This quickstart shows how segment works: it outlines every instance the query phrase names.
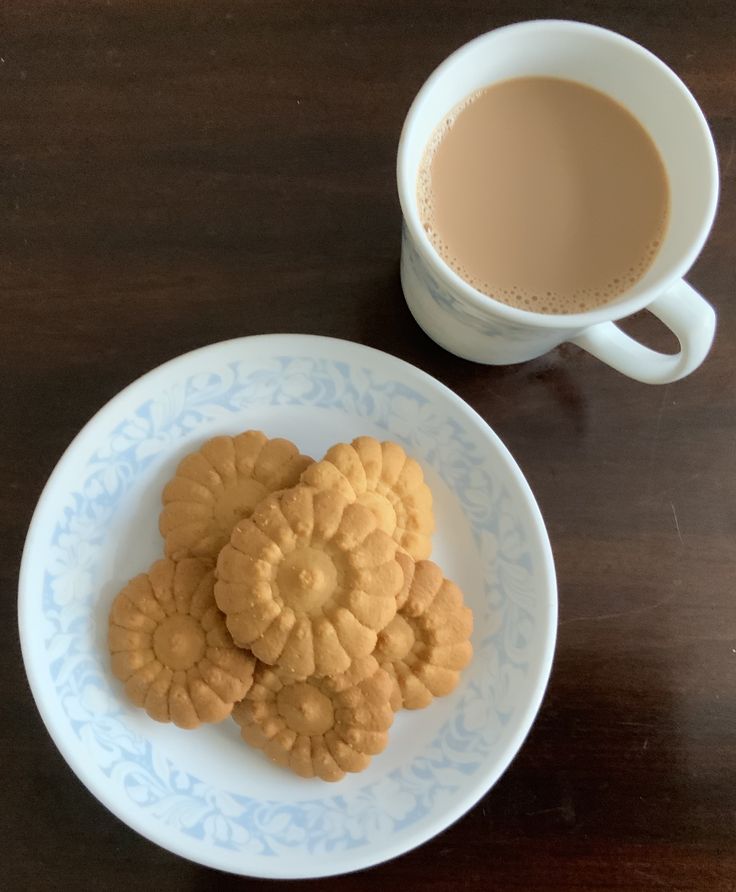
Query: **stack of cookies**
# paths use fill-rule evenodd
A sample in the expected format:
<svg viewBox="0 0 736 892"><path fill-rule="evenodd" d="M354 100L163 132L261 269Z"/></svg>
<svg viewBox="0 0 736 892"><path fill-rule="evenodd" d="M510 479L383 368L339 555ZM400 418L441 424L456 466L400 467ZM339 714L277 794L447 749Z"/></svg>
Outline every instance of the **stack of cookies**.
<svg viewBox="0 0 736 892"><path fill-rule="evenodd" d="M396 710L421 708L454 689L471 656L472 615L459 590L429 558L433 528L432 497L420 467L398 444L365 437L331 447L319 463L301 454L293 443L250 430L235 437L217 437L184 459L165 488L160 523L167 557L133 580L118 595L111 610L109 639L114 674L124 682L128 696L154 718L187 728L233 716L243 739L298 775L333 781L366 768L372 755L382 752Z"/></svg>

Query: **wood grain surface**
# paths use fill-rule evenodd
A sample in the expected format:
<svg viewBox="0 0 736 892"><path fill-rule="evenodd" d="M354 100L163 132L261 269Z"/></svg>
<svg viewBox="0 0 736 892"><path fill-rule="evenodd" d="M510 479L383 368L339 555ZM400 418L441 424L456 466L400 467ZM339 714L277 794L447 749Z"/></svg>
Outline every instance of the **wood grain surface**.
<svg viewBox="0 0 736 892"><path fill-rule="evenodd" d="M437 376L477 409L504 440L526 473L546 519L556 558L560 595L559 640L551 682L536 724L515 762L479 805L447 831L411 854L360 874L290 888L365 890L548 889L736 889L736 322L734 245L736 241L736 16L731 2L470 0L121 2L7 2L0 9L0 407L0 622L0 717L2 889L267 889L273 884L223 875L176 857L143 839L107 812L74 777L44 729L25 681L16 629L17 574L25 532L44 482L65 447L89 417L124 386L156 365L196 346L235 336L269 332L308 332L350 339L394 353ZM430 71L462 42L503 23L537 17L577 18L621 31L658 54L688 83L710 122L719 151L723 193L713 234L688 278L719 310L719 327L713 352L703 367L680 383L655 388L632 382L570 345L522 366L489 368L462 361L439 349L418 330L403 301L397 273L400 219L394 176L397 140L408 105ZM650 345L670 349L672 338L645 312L625 326Z"/></svg>

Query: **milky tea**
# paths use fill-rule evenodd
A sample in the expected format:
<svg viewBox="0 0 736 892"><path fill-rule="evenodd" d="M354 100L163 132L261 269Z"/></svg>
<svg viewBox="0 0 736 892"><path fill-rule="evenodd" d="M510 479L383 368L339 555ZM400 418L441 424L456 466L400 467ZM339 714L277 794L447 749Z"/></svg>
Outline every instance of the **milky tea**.
<svg viewBox="0 0 736 892"><path fill-rule="evenodd" d="M424 152L417 183L419 212L426 232L442 259L471 286L505 304L539 313L582 313L614 300L642 277L652 262L664 237L669 211L669 189L664 164L650 136L636 118L615 100L592 88L569 80L534 76L503 81L472 94L450 112L434 132Z"/></svg>

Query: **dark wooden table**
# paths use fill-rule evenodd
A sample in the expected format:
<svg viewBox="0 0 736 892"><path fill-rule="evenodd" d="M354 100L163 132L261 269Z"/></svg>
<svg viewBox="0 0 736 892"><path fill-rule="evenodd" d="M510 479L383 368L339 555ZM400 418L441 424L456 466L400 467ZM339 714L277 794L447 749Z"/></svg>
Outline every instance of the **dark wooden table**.
<svg viewBox="0 0 736 892"><path fill-rule="evenodd" d="M56 751L38 716L24 676L16 630L15 591L23 538L41 487L65 447L88 418L123 386L163 361L199 345L239 335L291 331L332 335L375 346L417 364L453 388L488 420L521 463L545 514L556 558L560 593L559 643L550 686L533 731L511 768L472 812L420 850L361 874L310 885L311 889L735 889L736 885L736 437L735 363L736 19L730 2L532 2L258 0L202 3L41 2L5 3L0 14L0 230L1 580L0 719L2 888L13 889L266 889L270 883L220 875L163 851L120 823L85 790ZM704 367L682 382L659 388L633 383L571 346L519 367L488 368L461 361L437 348L414 325L402 298L397 271L400 217L394 181L395 150L402 121L415 91L438 62L467 39L506 22L543 16L578 18L619 30L653 50L684 78L705 110L719 150L723 185L718 222L689 280L714 303L720 316L716 344ZM626 326L650 344L667 349L672 338L644 313Z"/></svg>

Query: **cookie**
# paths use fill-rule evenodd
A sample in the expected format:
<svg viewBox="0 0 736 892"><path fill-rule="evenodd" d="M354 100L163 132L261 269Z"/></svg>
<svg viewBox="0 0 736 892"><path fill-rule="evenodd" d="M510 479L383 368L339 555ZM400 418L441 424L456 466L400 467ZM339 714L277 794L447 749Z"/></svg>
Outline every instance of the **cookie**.
<svg viewBox="0 0 736 892"><path fill-rule="evenodd" d="M392 678L391 706L395 708L419 709L427 706L433 698L448 694L457 686L461 671L470 661L473 652L470 637L473 626L472 610L464 605L462 592L454 583L444 577L440 568L430 560L415 562L404 553L396 556L405 574L405 584L398 598L399 609L391 623L380 632L374 656Z"/></svg>
<svg viewBox="0 0 736 892"><path fill-rule="evenodd" d="M372 437L357 437L351 444L342 443L331 446L323 460L309 466L302 475L302 481L319 489L334 488L348 499L369 508L375 514L380 529L386 532L416 560L428 558L431 552L431 537L434 527L431 492L424 479L422 467L396 443L389 441L380 442Z"/></svg>
<svg viewBox="0 0 736 892"><path fill-rule="evenodd" d="M393 711L388 702L392 681L371 656L353 662L349 672L334 678L297 680L260 663L256 668L253 685L243 701L234 708L233 717L240 726L242 738L248 743L264 751L271 760L305 778L318 777L326 781L337 781L344 777L346 772L360 772L368 766L371 756L382 752L387 743L387 732L393 721Z"/></svg>
<svg viewBox="0 0 736 892"><path fill-rule="evenodd" d="M292 489L266 498L248 519L238 523L218 559L215 596L236 644L249 648L264 664L277 665L299 677L337 675L348 670L353 660L371 654L379 632L395 617L397 595L403 584L403 572L396 560L397 546L392 538L378 528L374 514L366 507L351 502L335 490L319 491L302 484Z"/></svg>
<svg viewBox="0 0 736 892"><path fill-rule="evenodd" d="M312 459L300 454L296 446L287 439L269 439L262 432L251 430L235 436L218 436L208 441L197 451L186 456L179 464L175 475L163 490L159 529L165 540L165 554L176 561L186 557L197 557L214 563L221 548L228 542L233 528L240 519L250 516L256 504L272 492L294 486Z"/></svg>
<svg viewBox="0 0 736 892"><path fill-rule="evenodd" d="M153 719L190 729L206 722L218 722L230 715L234 704L243 698L251 686L255 659L235 646L215 602L213 593L214 575L210 566L196 559L186 559L178 563L164 559L154 563L147 573L138 575L123 588L113 601L109 618L108 642L114 675L125 684L126 694L135 705L143 708Z"/></svg>

